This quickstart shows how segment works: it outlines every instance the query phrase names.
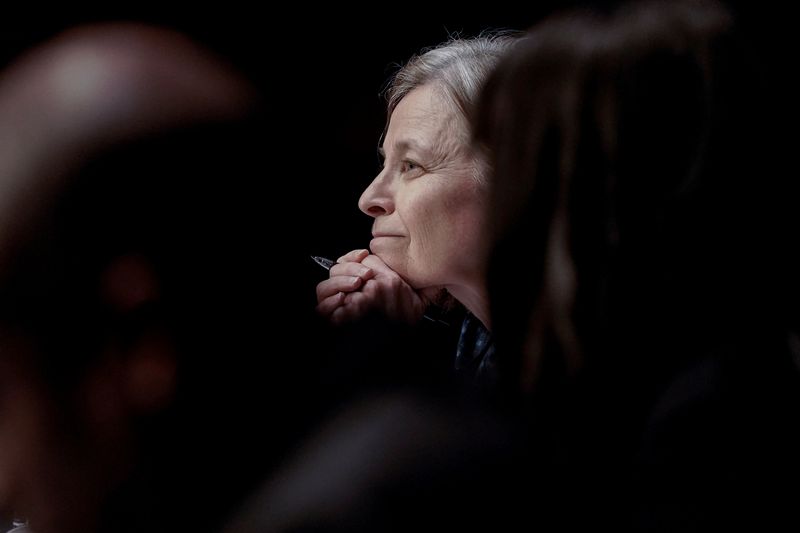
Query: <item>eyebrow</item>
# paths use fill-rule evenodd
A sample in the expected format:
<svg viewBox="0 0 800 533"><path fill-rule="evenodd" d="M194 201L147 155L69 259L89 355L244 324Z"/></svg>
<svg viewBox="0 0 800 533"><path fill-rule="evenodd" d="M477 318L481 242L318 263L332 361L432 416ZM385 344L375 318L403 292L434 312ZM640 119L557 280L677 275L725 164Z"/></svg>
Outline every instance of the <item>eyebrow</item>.
<svg viewBox="0 0 800 533"><path fill-rule="evenodd" d="M399 151L408 150L428 151L424 146L411 139L402 140L394 144L395 148ZM383 146L378 146L377 151L379 156L385 159L386 155Z"/></svg>

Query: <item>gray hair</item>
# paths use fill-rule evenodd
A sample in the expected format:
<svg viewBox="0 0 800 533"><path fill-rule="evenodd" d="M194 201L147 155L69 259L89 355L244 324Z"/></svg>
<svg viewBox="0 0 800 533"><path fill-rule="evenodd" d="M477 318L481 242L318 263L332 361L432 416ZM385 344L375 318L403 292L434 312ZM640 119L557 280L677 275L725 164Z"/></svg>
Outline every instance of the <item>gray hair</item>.
<svg viewBox="0 0 800 533"><path fill-rule="evenodd" d="M439 83L445 95L463 115L467 116L468 111L485 81L502 55L516 39L508 32L503 33L485 34L478 37L466 39L455 37L438 46L424 50L418 55L413 56L393 77L386 91L389 116L398 104L412 89L431 83Z"/></svg>
<svg viewBox="0 0 800 533"><path fill-rule="evenodd" d="M500 59L516 40L512 32L504 32L484 33L477 37L467 39L455 37L440 45L423 51L418 55L413 56L391 79L385 92L387 103L387 124L395 108L404 97L415 88L430 84L436 84L445 100L451 104L458 116L468 125L472 107L483 85Z"/></svg>

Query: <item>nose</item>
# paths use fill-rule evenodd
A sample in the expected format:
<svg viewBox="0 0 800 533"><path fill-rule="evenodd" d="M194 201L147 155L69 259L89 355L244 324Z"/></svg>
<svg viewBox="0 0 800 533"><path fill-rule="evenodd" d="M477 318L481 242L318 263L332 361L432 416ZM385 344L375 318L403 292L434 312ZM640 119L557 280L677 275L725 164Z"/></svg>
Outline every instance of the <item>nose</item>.
<svg viewBox="0 0 800 533"><path fill-rule="evenodd" d="M393 197L386 181L387 179L383 172L375 178L362 194L359 200L358 205L361 211L374 218L392 213L395 209Z"/></svg>

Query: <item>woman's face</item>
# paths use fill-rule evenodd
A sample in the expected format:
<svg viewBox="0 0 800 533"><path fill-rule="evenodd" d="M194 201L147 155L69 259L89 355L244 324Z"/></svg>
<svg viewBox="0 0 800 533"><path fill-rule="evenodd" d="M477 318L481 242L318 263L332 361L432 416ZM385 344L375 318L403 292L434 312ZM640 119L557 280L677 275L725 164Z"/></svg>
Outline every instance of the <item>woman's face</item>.
<svg viewBox="0 0 800 533"><path fill-rule="evenodd" d="M427 85L412 90L399 103L392 114L382 149L385 158L383 169L364 192L359 201L360 210L374 218L370 250L415 288L469 284L482 279L481 239L487 193L486 185L477 179L478 159L470 149L467 125L446 103L433 86Z"/></svg>

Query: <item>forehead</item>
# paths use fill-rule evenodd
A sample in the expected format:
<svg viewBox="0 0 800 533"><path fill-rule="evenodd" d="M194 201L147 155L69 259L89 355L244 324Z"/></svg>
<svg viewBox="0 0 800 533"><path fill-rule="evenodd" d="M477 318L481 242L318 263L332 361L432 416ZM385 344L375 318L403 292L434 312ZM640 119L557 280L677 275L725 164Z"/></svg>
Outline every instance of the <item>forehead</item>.
<svg viewBox="0 0 800 533"><path fill-rule="evenodd" d="M426 145L441 144L447 140L455 138L461 123L458 116L453 109L444 99L437 87L432 85L425 85L412 90L400 101L391 116L384 145L387 150L410 140L420 142Z"/></svg>

